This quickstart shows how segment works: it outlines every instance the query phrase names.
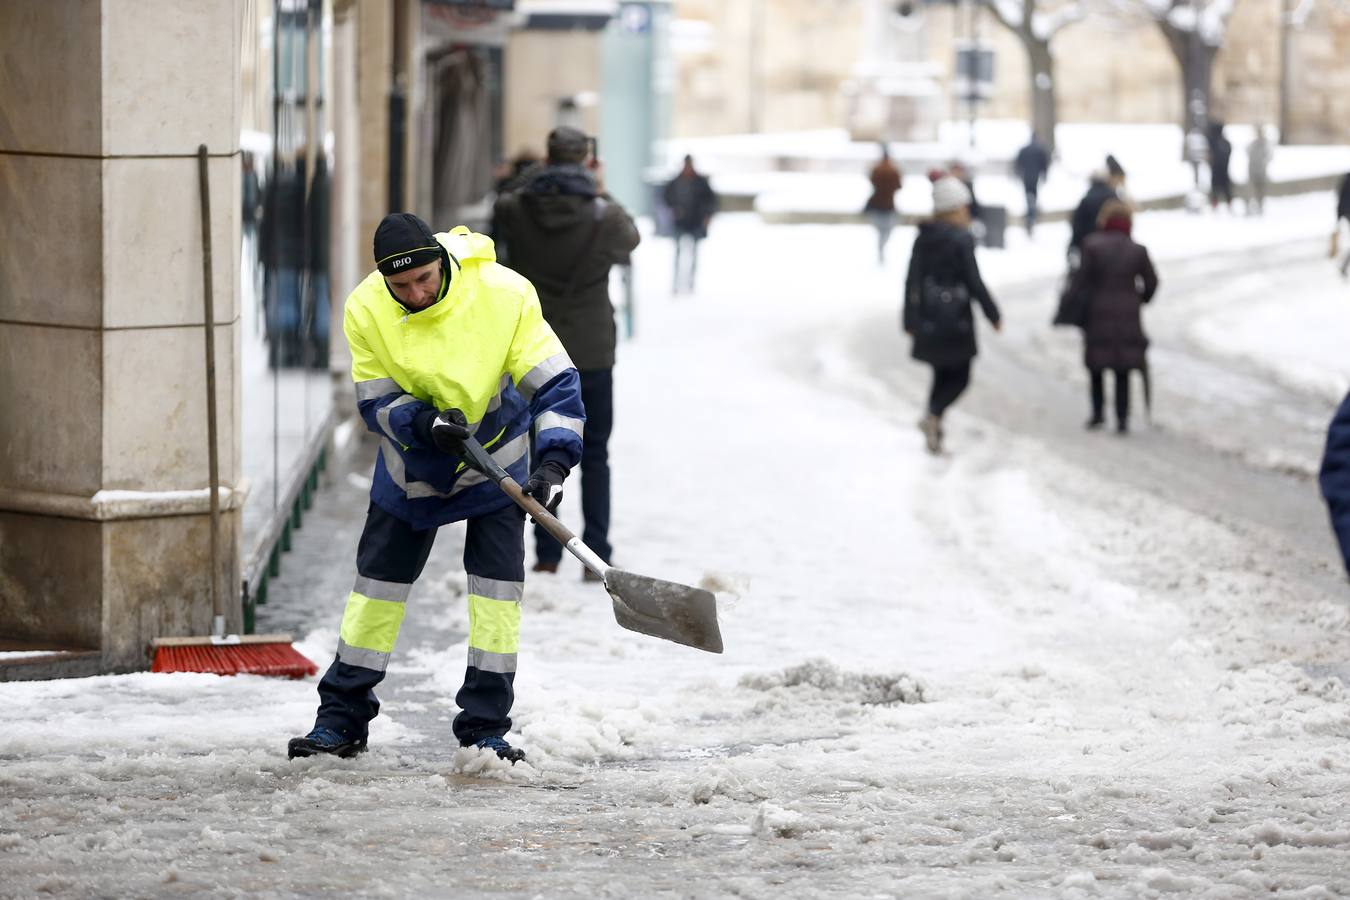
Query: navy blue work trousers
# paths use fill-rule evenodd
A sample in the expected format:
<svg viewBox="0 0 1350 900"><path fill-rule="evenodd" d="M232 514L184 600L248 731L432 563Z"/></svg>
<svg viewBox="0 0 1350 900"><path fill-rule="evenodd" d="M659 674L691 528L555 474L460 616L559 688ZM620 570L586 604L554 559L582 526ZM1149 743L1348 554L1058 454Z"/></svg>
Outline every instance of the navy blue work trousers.
<svg viewBox="0 0 1350 900"><path fill-rule="evenodd" d="M357 552L358 577L345 613L337 657L319 682L320 705L315 726L328 726L351 738L366 736L368 724L380 711L374 689L383 679L397 634L410 588L423 571L438 529L416 529L371 503ZM505 734L510 728L519 623L519 607L524 581L524 512L512 503L497 511L468 519L463 561L468 580L470 629L468 666L456 700L461 710L451 727L460 745L470 745L485 737Z"/></svg>

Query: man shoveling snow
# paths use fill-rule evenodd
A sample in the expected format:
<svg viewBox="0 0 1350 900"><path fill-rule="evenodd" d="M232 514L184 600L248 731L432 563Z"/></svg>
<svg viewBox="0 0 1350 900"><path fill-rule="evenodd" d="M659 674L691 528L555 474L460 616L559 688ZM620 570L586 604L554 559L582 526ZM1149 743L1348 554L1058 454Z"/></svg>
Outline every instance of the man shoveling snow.
<svg viewBox="0 0 1350 900"><path fill-rule="evenodd" d="M469 607L468 663L452 731L461 746L485 749L513 763L525 757L503 737L510 729L524 581L524 512L488 478L463 462L464 441L476 435L493 459L547 509L557 508L564 479L580 458L584 417L578 372L543 317L530 281L496 263L491 239L462 227L435 236L417 216L396 213L383 219L373 239L377 269L358 285L345 304L344 329L351 349L357 405L369 429L381 437L368 514L356 556L358 575L343 616L336 658L319 683L321 701L313 731L288 743L290 758L327 754L348 757L366 750L368 724L380 710L374 689L383 678L403 620L406 600L428 557L439 525L467 520L464 555Z"/></svg>

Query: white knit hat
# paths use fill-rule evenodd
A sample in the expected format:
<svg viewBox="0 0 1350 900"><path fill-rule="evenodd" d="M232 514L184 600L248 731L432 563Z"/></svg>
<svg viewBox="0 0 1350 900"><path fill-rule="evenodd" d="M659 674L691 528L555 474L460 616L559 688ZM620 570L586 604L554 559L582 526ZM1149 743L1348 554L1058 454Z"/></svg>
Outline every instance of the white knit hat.
<svg viewBox="0 0 1350 900"><path fill-rule="evenodd" d="M963 182L954 176L946 175L936 180L933 184L933 211L935 215L954 211L964 206L969 206L972 201L972 196L969 190Z"/></svg>

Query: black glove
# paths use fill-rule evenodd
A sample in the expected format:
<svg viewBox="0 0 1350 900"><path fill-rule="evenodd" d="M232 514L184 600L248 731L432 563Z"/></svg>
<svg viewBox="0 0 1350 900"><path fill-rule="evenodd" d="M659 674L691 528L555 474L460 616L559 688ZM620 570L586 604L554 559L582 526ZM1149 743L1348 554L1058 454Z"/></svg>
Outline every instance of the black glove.
<svg viewBox="0 0 1350 900"><path fill-rule="evenodd" d="M551 513L555 512L563 496L562 485L569 471L557 461L548 460L541 463L530 475L523 488L524 492L542 505Z"/></svg>
<svg viewBox="0 0 1350 900"><path fill-rule="evenodd" d="M471 436L466 417L461 410L453 408L438 413L431 423L429 429L431 441L437 449L447 454L458 456L464 456L463 441Z"/></svg>

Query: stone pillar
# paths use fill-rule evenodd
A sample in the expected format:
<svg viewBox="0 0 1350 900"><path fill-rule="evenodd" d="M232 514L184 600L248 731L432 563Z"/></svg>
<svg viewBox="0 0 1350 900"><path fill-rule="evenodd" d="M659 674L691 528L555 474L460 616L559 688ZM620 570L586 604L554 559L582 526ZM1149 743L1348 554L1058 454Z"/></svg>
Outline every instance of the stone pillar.
<svg viewBox="0 0 1350 900"><path fill-rule="evenodd" d="M73 0L9 0L0 9L0 247L0 638L101 651L103 672L130 671L148 665L148 640L159 635L207 634L210 627L207 431L201 236L196 151L201 142L210 148L217 394L221 482L233 490L239 477L238 295L240 206L239 117L240 43L244 0L193 5L167 0L99 4ZM237 491L225 496L218 581L232 627L240 626Z"/></svg>
<svg viewBox="0 0 1350 900"><path fill-rule="evenodd" d="M357 7L356 90L361 119L359 139L360 166L358 230L362 252L368 255L375 230L383 216L389 213L389 109L393 54L393 15L387 0L359 0ZM367 255L362 262L373 262ZM367 273L373 265L360 270Z"/></svg>
<svg viewBox="0 0 1350 900"><path fill-rule="evenodd" d="M340 334L345 300L348 293L369 270L371 259L360 238L361 152L362 119L360 113L358 86L358 67L360 36L358 11L354 0L338 0L333 7L331 67L332 89L328 102L334 138L332 184L329 297L319 299L329 304L329 322L333 323L329 362L335 389L346 392L344 399L355 403L350 374L351 363L350 350ZM352 405L340 405L345 409L354 409Z"/></svg>

